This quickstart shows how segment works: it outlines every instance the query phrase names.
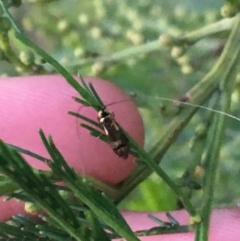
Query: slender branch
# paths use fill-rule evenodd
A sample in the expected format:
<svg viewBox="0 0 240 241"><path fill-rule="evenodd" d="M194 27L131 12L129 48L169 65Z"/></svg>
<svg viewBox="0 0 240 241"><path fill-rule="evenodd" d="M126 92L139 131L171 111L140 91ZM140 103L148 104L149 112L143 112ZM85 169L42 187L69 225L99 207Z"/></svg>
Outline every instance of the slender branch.
<svg viewBox="0 0 240 241"><path fill-rule="evenodd" d="M159 40L154 40L156 41L148 42L148 43L137 46L131 47L127 49L117 52L111 55L98 57L99 58L93 58L85 59L81 61L71 62L71 65L68 65L68 68L74 68L78 69L80 67L87 66L85 65L90 65L97 62L101 62L108 63L120 61L125 59L129 57L129 56L140 55L148 53L162 49L161 48L161 46Z"/></svg>
<svg viewBox="0 0 240 241"><path fill-rule="evenodd" d="M198 226L199 230L195 239L197 241L204 241L208 240L208 236L210 219L212 203L214 192L215 179L216 175L216 171L218 164L219 155L221 147L223 136L226 128L225 123L226 115L219 115L221 116L216 116L212 130L209 137L211 145L209 146L205 161L204 163L206 168L205 185L203 196L201 215L204 221ZM222 92L220 104L221 106L221 110L228 113L230 111L231 99L232 92L234 87L234 83L237 75L239 73L240 63L240 14L237 14L233 29L224 50L223 55L230 61L225 67L225 73L221 77L220 87Z"/></svg>
<svg viewBox="0 0 240 241"><path fill-rule="evenodd" d="M221 79L224 74L226 67L230 64L229 57L224 50L216 63L206 76L200 81L192 88L185 95L188 100L190 104L202 105L214 92L218 88L219 84L219 79ZM150 151L151 156L159 163L166 152L173 142L188 123L191 119L194 114L198 109L198 107L190 107L181 105L182 110L164 129L164 131L158 141L155 145ZM151 169L144 166L139 166L121 185L119 192L119 197L115 200L117 204L125 197L137 186L144 180L152 173Z"/></svg>
<svg viewBox="0 0 240 241"><path fill-rule="evenodd" d="M131 56L137 56L155 51L161 50L161 45L158 39L138 46L131 47L121 51L114 53L111 55L94 58L85 59L80 61L71 62L68 68L74 68L78 69L78 68L98 62L110 63L120 61L125 59ZM189 45L191 45L202 39L212 35L218 33L225 31L231 30L235 18L228 19L224 19L212 24L208 25L204 27L185 34L180 36L174 37L173 40L175 44L184 42Z"/></svg>
<svg viewBox="0 0 240 241"><path fill-rule="evenodd" d="M191 45L202 39L218 33L220 33L224 31L228 31L232 29L233 24L235 20L235 18L226 18L219 21L208 25L196 30L185 34L181 36L175 38L175 41L183 42L189 45Z"/></svg>

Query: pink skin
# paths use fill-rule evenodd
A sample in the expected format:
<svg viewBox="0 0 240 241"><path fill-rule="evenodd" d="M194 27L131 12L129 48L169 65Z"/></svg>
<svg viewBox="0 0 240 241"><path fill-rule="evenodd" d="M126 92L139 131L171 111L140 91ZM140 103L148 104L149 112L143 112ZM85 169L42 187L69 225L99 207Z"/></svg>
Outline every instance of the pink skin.
<svg viewBox="0 0 240 241"><path fill-rule="evenodd" d="M218 209L214 210L211 217L211 221L209 237L209 241L240 241L240 231L239 227L240 223L240 212L239 208L225 208L223 209ZM143 230L158 226L158 225L147 217L148 213L142 212L122 212L122 213L126 220L131 226L132 230ZM145 237L141 237L140 240L145 241L194 241L194 232L189 232L189 233L157 235ZM172 211L171 215L183 225L187 225L189 217L186 211ZM164 221L168 221L164 213L150 213L159 218ZM113 241L120 241L118 238Z"/></svg>
<svg viewBox="0 0 240 241"><path fill-rule="evenodd" d="M70 110L78 113L80 105L71 99L72 96L78 96L76 92L65 82L61 76L43 76L21 77L2 78L0 88L1 97L0 106L1 111L0 120L0 138L7 142L35 152L48 158L48 156L38 134L38 129L42 128L47 135L52 135L56 145L70 165L80 172L93 176L110 184L115 184L127 177L136 166L131 157L126 160L118 158L108 145L95 138L90 136L88 131L78 126L79 120L65 113ZM240 212L237 208L227 209L214 210L211 222L210 241L218 241L225 240L236 241L240 240L240 233L239 229L240 221ZM142 121L136 108L131 102L123 102L121 103L112 105L107 108L114 112L117 121L142 145L143 143L143 126ZM91 81L104 102L106 104L120 100L129 99L121 90L111 83L92 77L83 77L87 81ZM127 212L122 213L133 230L143 230L157 225L147 217L147 213ZM23 204L12 200L4 203L0 197L0 220L5 221L15 214L24 213ZM142 237L141 240L148 241L166 240L191 241L195 239L193 233L188 233L184 234L162 235L147 237ZM188 220L188 214L184 211L175 211L170 213L182 224L186 224ZM83 107L80 111L82 115L85 115L97 121L97 113L89 107ZM44 164L31 158L24 156L33 167L44 169L48 168ZM154 213L154 215L164 220L167 220L164 213Z"/></svg>
<svg viewBox="0 0 240 241"><path fill-rule="evenodd" d="M102 141L90 135L89 131L79 125L81 120L66 113L69 111L78 112L98 122L97 113L92 107L83 107L72 99L73 96L81 97L61 76L55 75L49 76L39 76L2 78L0 87L1 97L0 107L1 111L0 120L0 138L7 143L15 145L31 151L45 157L49 157L38 133L39 128L43 129L46 136L51 135L56 145L70 165L80 172L94 177L110 184L116 184L123 180L136 168L132 155L126 160L120 158L114 153L109 144ZM114 112L116 119L129 134L143 146L144 134L144 130L142 120L136 107L131 101L126 101L107 106L110 111ZM129 100L129 97L120 89L113 84L109 82L92 77L84 77L84 80L92 83L105 104L105 105L118 101ZM48 169L47 165L42 162L28 156L24 155L25 159L34 167L41 169Z"/></svg>
<svg viewBox="0 0 240 241"><path fill-rule="evenodd" d="M211 221L210 230L209 241L240 241L240 208L226 208L224 209L219 209L213 210ZM150 213L143 212L133 212L123 211L122 213L126 220L130 226L133 231L149 229L158 225L146 216ZM189 232L191 233L187 233L164 235L158 235L143 237L140 238L141 241L194 241L194 232ZM13 214L25 213L22 204L13 200L1 203L1 213L0 220L4 221L10 218ZM188 224L188 215L186 211L172 211L171 213L175 219L179 221L183 225ZM159 218L164 221L169 221L166 217L165 213L156 212L151 214ZM120 241L120 239L116 239L113 241Z"/></svg>
<svg viewBox="0 0 240 241"><path fill-rule="evenodd" d="M0 106L1 111L0 120L0 138L7 143L15 145L31 151L45 157L49 157L48 153L43 145L38 132L39 128L42 128L46 135L51 135L56 145L67 161L69 165L73 166L77 171L91 176L110 184L117 184L126 178L137 166L130 154L127 160L122 159L115 154L108 143L105 143L98 139L90 135L89 131L79 125L81 120L66 113L69 111L78 112L98 122L97 112L90 107L83 107L78 103L74 101L72 97L80 97L74 89L59 75L52 75L50 76L38 76L20 77L2 78L0 88L1 97ZM144 139L144 131L142 119L135 105L130 101L126 101L107 106L110 111L114 112L116 119L123 128L130 133L133 138L141 145L143 145ZM91 82L105 104L106 105L118 101L129 100L129 97L122 90L112 83L93 77L84 77L85 82ZM46 164L27 155L23 155L26 160L34 167L40 169L49 169ZM5 219L7 210L2 206L14 204L15 202L2 203L1 209L5 211L0 213L0 219ZM18 207L22 204L16 203Z"/></svg>

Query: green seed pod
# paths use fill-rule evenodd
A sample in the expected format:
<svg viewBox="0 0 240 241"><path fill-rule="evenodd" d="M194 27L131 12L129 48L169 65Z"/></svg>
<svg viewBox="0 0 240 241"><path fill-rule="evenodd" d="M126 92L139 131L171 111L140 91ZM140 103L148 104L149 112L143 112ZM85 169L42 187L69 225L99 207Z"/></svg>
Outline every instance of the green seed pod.
<svg viewBox="0 0 240 241"><path fill-rule="evenodd" d="M201 216L197 214L198 215L192 216L189 218L189 225L192 225L190 226L197 224L201 222Z"/></svg>
<svg viewBox="0 0 240 241"><path fill-rule="evenodd" d="M69 24L66 20L62 20L58 22L57 29L61 32L63 32L69 29Z"/></svg>
<svg viewBox="0 0 240 241"><path fill-rule="evenodd" d="M205 173L205 169L201 166L200 165L196 166L196 167L194 171L194 177L198 178L202 178Z"/></svg>
<svg viewBox="0 0 240 241"><path fill-rule="evenodd" d="M171 55L173 59L177 59L181 57L185 54L186 50L183 46L174 46L171 51Z"/></svg>
<svg viewBox="0 0 240 241"><path fill-rule="evenodd" d="M181 69L183 74L188 75L193 73L194 71L193 67L189 64L185 64L187 65L183 65Z"/></svg>
<svg viewBox="0 0 240 241"><path fill-rule="evenodd" d="M26 202L24 206L25 211L32 214L36 214L40 212L41 210L41 208L39 204L30 202Z"/></svg>
<svg viewBox="0 0 240 241"><path fill-rule="evenodd" d="M78 58L80 57L84 57L85 52L83 48L79 47L78 47L74 49L74 56Z"/></svg>
<svg viewBox="0 0 240 241"><path fill-rule="evenodd" d="M71 196L70 192L63 190L59 190L58 193L59 193L62 198L63 196L63 199L68 200Z"/></svg>
<svg viewBox="0 0 240 241"><path fill-rule="evenodd" d="M101 62L97 62L93 64L91 68L91 72L92 74L97 76L97 75L101 73L105 68L104 64Z"/></svg>
<svg viewBox="0 0 240 241"><path fill-rule="evenodd" d="M195 129L195 134L199 137L205 137L207 133L207 129L206 125L202 124L199 124Z"/></svg>
<svg viewBox="0 0 240 241"><path fill-rule="evenodd" d="M89 16L86 14L83 13L78 16L78 20L81 25L86 26L88 25L90 20L89 21Z"/></svg>
<svg viewBox="0 0 240 241"><path fill-rule="evenodd" d="M22 67L18 66L14 68L16 69L15 70L19 73L24 73L25 71Z"/></svg>
<svg viewBox="0 0 240 241"><path fill-rule="evenodd" d="M35 58L34 54L30 51L21 51L19 57L22 62L26 65L29 65L34 62Z"/></svg>
<svg viewBox="0 0 240 241"><path fill-rule="evenodd" d="M227 18L229 18L235 16L238 10L237 10L236 6L235 6L230 3L225 4L223 7L222 5L221 12L222 17Z"/></svg>
<svg viewBox="0 0 240 241"><path fill-rule="evenodd" d="M174 39L171 35L167 34L162 34L161 36L160 34L159 40L162 46L166 47L170 47L173 46L174 42Z"/></svg>

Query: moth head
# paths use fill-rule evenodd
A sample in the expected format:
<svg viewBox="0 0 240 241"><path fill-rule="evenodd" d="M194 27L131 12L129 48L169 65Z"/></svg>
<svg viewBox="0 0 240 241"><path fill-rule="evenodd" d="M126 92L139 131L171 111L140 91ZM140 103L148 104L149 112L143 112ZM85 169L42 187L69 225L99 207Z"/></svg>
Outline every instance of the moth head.
<svg viewBox="0 0 240 241"><path fill-rule="evenodd" d="M109 116L112 114L105 108L101 109L98 113L98 117L100 118L104 118Z"/></svg>

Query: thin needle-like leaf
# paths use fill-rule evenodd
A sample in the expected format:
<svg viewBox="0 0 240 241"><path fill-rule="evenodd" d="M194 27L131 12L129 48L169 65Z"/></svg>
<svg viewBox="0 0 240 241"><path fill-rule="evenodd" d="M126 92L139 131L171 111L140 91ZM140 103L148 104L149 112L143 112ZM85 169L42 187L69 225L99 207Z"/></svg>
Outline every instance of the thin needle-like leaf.
<svg viewBox="0 0 240 241"><path fill-rule="evenodd" d="M77 113L69 111L68 114L72 115L81 119L89 123L90 124L91 124L98 128L102 129L102 128L101 124L89 118L87 118L87 117Z"/></svg>

